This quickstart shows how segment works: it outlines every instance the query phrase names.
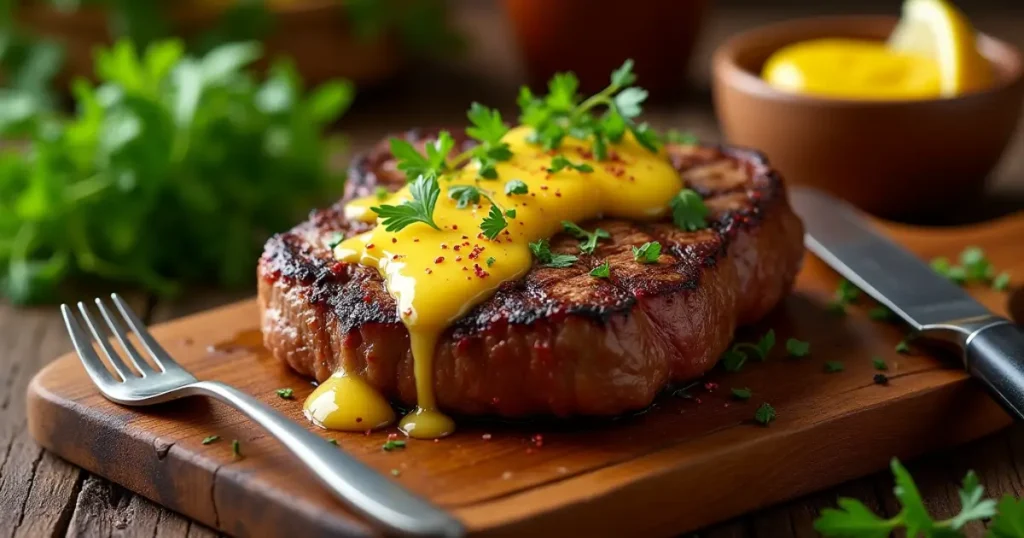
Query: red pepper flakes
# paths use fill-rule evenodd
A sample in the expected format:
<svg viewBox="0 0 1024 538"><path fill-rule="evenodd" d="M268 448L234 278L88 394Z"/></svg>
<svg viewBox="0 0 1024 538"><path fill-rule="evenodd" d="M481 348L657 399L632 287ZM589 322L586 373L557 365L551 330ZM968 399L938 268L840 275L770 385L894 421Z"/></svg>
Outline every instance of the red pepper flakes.
<svg viewBox="0 0 1024 538"><path fill-rule="evenodd" d="M704 386L705 390L710 391L712 391L718 388L720 386L716 383L712 382L708 382L704 384Z"/></svg>
<svg viewBox="0 0 1024 538"><path fill-rule="evenodd" d="M531 440L537 448L539 448L543 446L543 435L541 434L535 434L531 439Z"/></svg>
<svg viewBox="0 0 1024 538"><path fill-rule="evenodd" d="M500 402L500 398L498 397L493 397L492 400L492 404L494 405L498 405Z"/></svg>
<svg viewBox="0 0 1024 538"><path fill-rule="evenodd" d="M561 192L556 190L555 195L556 197L560 197L563 195L560 193Z"/></svg>
<svg viewBox="0 0 1024 538"><path fill-rule="evenodd" d="M364 295L362 299L364 303L371 303L372 301L372 300L371 296L367 295Z"/></svg>
<svg viewBox="0 0 1024 538"><path fill-rule="evenodd" d="M444 261L444 257L443 256L439 256L435 259L434 263L437 264L439 264L443 262Z"/></svg>
<svg viewBox="0 0 1024 538"><path fill-rule="evenodd" d="M425 273L429 275L430 274L432 274L432 269L428 267L429 268L425 268Z"/></svg>
<svg viewBox="0 0 1024 538"><path fill-rule="evenodd" d="M468 239L468 236L464 235L463 236L462 234L461 239L466 240Z"/></svg>
<svg viewBox="0 0 1024 538"><path fill-rule="evenodd" d="M367 250L371 250L376 247L374 243L369 243L365 246Z"/></svg>
<svg viewBox="0 0 1024 538"><path fill-rule="evenodd" d="M413 238L413 242L419 243L418 242L420 241L419 238Z"/></svg>
<svg viewBox="0 0 1024 538"><path fill-rule="evenodd" d="M540 188L540 190L548 190L548 186L546 185L542 185L538 188Z"/></svg>
<svg viewBox="0 0 1024 538"><path fill-rule="evenodd" d="M462 270L464 271L468 271L468 267L464 266L462 266Z"/></svg>
<svg viewBox="0 0 1024 538"><path fill-rule="evenodd" d="M490 433L486 433L482 435L482 439L486 441L492 439L492 435Z"/></svg>
<svg viewBox="0 0 1024 538"><path fill-rule="evenodd" d="M396 433L390 433L387 438L388 441L393 441L398 439L398 434Z"/></svg>
<svg viewBox="0 0 1024 538"><path fill-rule="evenodd" d="M699 398L695 398L695 400L694 400L697 404L701 404L702 402L703 401Z"/></svg>
<svg viewBox="0 0 1024 538"><path fill-rule="evenodd" d="M474 246L472 250L468 256L471 259L478 259L480 254L480 253L486 248L479 245L475 246Z"/></svg>
<svg viewBox="0 0 1024 538"><path fill-rule="evenodd" d="M407 308L404 312L403 310L403 315L407 317L412 315L413 312L412 308Z"/></svg>
<svg viewBox="0 0 1024 538"><path fill-rule="evenodd" d="M362 417L356 417L355 422L358 423L362 422Z"/></svg>
<svg viewBox="0 0 1024 538"><path fill-rule="evenodd" d="M482 269L480 265L478 264L474 264L474 272L476 276L482 279L488 277L489 273Z"/></svg>
<svg viewBox="0 0 1024 538"><path fill-rule="evenodd" d="M451 227L452 230L457 230L458 228L457 224L453 224Z"/></svg>
<svg viewBox="0 0 1024 538"><path fill-rule="evenodd" d="M391 242L393 243L397 243L397 241L398 241L396 237L392 237Z"/></svg>
<svg viewBox="0 0 1024 538"><path fill-rule="evenodd" d="M392 254L392 260L398 260L402 258L402 255L398 254L394 254L393 256Z"/></svg>
<svg viewBox="0 0 1024 538"><path fill-rule="evenodd" d="M441 249L444 250L448 248L446 243L441 243L440 246Z"/></svg>
<svg viewBox="0 0 1024 538"><path fill-rule="evenodd" d="M462 260L462 256L460 255L461 256L456 256L455 259L456 262L461 262Z"/></svg>
<svg viewBox="0 0 1024 538"><path fill-rule="evenodd" d="M457 244L453 246L453 250L457 252L459 252L461 248L461 246Z"/></svg>
<svg viewBox="0 0 1024 538"><path fill-rule="evenodd" d="M372 432L372 430L367 429L369 430L364 431L364 436L370 436Z"/></svg>

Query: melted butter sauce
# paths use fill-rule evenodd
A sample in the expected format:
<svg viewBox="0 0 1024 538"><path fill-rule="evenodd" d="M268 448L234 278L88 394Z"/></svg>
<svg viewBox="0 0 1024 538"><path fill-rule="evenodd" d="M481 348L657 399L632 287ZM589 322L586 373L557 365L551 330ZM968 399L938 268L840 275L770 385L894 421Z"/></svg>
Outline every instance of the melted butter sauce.
<svg viewBox="0 0 1024 538"><path fill-rule="evenodd" d="M401 420L400 427L410 437L428 439L453 433L456 424L438 409L433 376L435 347L443 331L476 304L489 298L502 283L520 278L532 267L531 243L562 231L562 221L580 222L603 216L647 221L666 215L670 199L682 188L681 179L662 152L655 154L639 145L628 133L621 142L610 146L607 160L597 161L586 142L567 138L558 152L575 164L588 163L594 170L588 174L569 169L548 173L554 154L526 141L531 130L519 126L505 136L514 157L497 165L497 180L481 179L472 164L440 181L441 193L433 215L440 231L420 222L391 233L381 226L340 243L334 253L339 260L378 268L397 304L398 314L409 331L417 393L417 408ZM339 375L328 379L306 402L307 416L326 428L365 432L367 417L384 420L384 398L356 376ZM508 219L508 227L492 241L481 233L480 224L490 210L491 202L482 197L478 204L460 209L446 194L453 185L473 185L485 191L503 210L515 210L515 217ZM346 209L347 216L372 222L377 216L368 208L383 204L399 204L411 197L406 187L384 200L372 197L351 201ZM529 193L505 195L505 183L516 179L526 183Z"/></svg>

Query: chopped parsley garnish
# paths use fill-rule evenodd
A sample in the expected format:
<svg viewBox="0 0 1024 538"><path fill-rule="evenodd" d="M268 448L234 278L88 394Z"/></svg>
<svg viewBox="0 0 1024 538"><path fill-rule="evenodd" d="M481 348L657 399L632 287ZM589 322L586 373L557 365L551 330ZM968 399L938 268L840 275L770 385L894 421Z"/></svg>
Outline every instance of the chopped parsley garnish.
<svg viewBox="0 0 1024 538"><path fill-rule="evenodd" d="M846 313L846 307L856 302L860 294L860 290L847 280L841 279L836 290L834 298L830 304L830 308L837 313Z"/></svg>
<svg viewBox="0 0 1024 538"><path fill-rule="evenodd" d="M680 131L676 129L670 129L665 133L665 138L667 142L675 144L690 145L696 145L699 141L697 136L691 133Z"/></svg>
<svg viewBox="0 0 1024 538"><path fill-rule="evenodd" d="M873 365L876 370L883 371L888 370L888 365L884 360L879 357L874 357L872 361Z"/></svg>
<svg viewBox="0 0 1024 538"><path fill-rule="evenodd" d="M232 441L232 453L234 457L239 458L243 457L240 447L240 442L236 439Z"/></svg>
<svg viewBox="0 0 1024 538"><path fill-rule="evenodd" d="M436 140L425 145L426 156L422 154L408 141L397 138L390 138L390 148L399 170L405 173L407 178L415 178L424 177L436 180L449 169L446 161L446 157L454 147L455 143L450 133L446 131L441 131Z"/></svg>
<svg viewBox="0 0 1024 538"><path fill-rule="evenodd" d="M760 424L766 426L776 419L776 411L771 405L765 402L755 411L754 420Z"/></svg>
<svg viewBox="0 0 1024 538"><path fill-rule="evenodd" d="M538 241L530 243L529 247L535 258L544 266L556 268L564 268L572 266L578 259L576 256L556 253L551 252L549 242L545 238Z"/></svg>
<svg viewBox="0 0 1024 538"><path fill-rule="evenodd" d="M282 388L275 391L278 396L283 399L293 399L294 395L292 388Z"/></svg>
<svg viewBox="0 0 1024 538"><path fill-rule="evenodd" d="M579 82L573 73L558 73L550 80L547 96L536 96L525 86L521 88L517 101L521 110L520 123L534 128L528 141L540 145L547 151L558 149L566 136L580 140L590 141L596 158L601 161L608 157L607 147L609 143L619 142L628 130L640 145L653 152L658 151L660 144L659 136L645 123L636 125L634 119L642 113L641 106L647 97L647 91L631 85L636 81L632 60L626 60L623 65L612 73L609 86L600 92L581 101L578 94ZM604 113L599 116L594 113L594 108L604 108Z"/></svg>
<svg viewBox="0 0 1024 538"><path fill-rule="evenodd" d="M743 401L749 400L752 396L752 391L748 388L732 388L731 390L732 398Z"/></svg>
<svg viewBox="0 0 1024 538"><path fill-rule="evenodd" d="M505 194L509 196L514 195L521 195L528 194L528 185L523 181L519 179L514 179L507 182L504 187Z"/></svg>
<svg viewBox="0 0 1024 538"><path fill-rule="evenodd" d="M895 350L899 353L906 354L910 354L910 348L908 339L903 339L895 346Z"/></svg>
<svg viewBox="0 0 1024 538"><path fill-rule="evenodd" d="M496 261L496 260L493 256L486 258L486 265L489 267L493 265Z"/></svg>
<svg viewBox="0 0 1024 538"><path fill-rule="evenodd" d="M460 210L471 205L475 205L479 203L481 198L481 191L478 187L471 185L454 185L449 187L448 192L448 197L456 202L456 207Z"/></svg>
<svg viewBox="0 0 1024 538"><path fill-rule="evenodd" d="M498 206L492 203L488 214L481 223L481 229L485 237L492 240L496 238L507 226L507 221Z"/></svg>
<svg viewBox="0 0 1024 538"><path fill-rule="evenodd" d="M608 261L606 261L598 266L593 268L589 273L590 276L598 278L610 278L610 266Z"/></svg>
<svg viewBox="0 0 1024 538"><path fill-rule="evenodd" d="M386 200L390 193L387 189L381 186L375 188L374 194L377 200L380 201Z"/></svg>
<svg viewBox="0 0 1024 538"><path fill-rule="evenodd" d="M550 173L556 173L568 168L583 173L588 173L593 172L593 167L585 163L574 163L564 156L562 155L556 155L552 160L550 167L546 170Z"/></svg>
<svg viewBox="0 0 1024 538"><path fill-rule="evenodd" d="M982 249L977 247L967 247L960 255L960 261L965 270L966 276L969 281L987 281L991 279L993 274L993 268L991 264L987 259Z"/></svg>
<svg viewBox="0 0 1024 538"><path fill-rule="evenodd" d="M388 232L399 231L412 224L419 222L426 224L435 229L440 230L433 218L433 212L440 194L437 178L425 175L419 175L409 188L413 200L408 200L399 205L383 205L371 208L382 220L382 224Z"/></svg>
<svg viewBox="0 0 1024 538"><path fill-rule="evenodd" d="M699 194L692 190L683 188L670 202L670 207L672 211L673 222L679 229L687 231L695 231L707 228L706 218L708 214L708 210Z"/></svg>
<svg viewBox="0 0 1024 538"><path fill-rule="evenodd" d="M845 368L844 364L839 361L828 361L824 363L824 368L825 372L829 373L833 373L842 372Z"/></svg>
<svg viewBox="0 0 1024 538"><path fill-rule="evenodd" d="M610 238L610 234L605 230L597 228L592 232L590 232L569 221L562 221L563 229L577 238L581 240L580 247L581 252L588 254L592 254L596 248L597 244L600 239L606 239Z"/></svg>
<svg viewBox="0 0 1024 538"><path fill-rule="evenodd" d="M402 440L389 440L383 444L382 449L388 452L406 448L406 441Z"/></svg>
<svg viewBox="0 0 1024 538"><path fill-rule="evenodd" d="M786 342L786 350L789 355L795 357L803 357L809 354L810 348L810 343L793 338L789 338Z"/></svg>
<svg viewBox="0 0 1024 538"><path fill-rule="evenodd" d="M496 163L510 159L512 154L508 144L502 141L502 137L510 130L503 122L499 111L474 102L466 114L472 125L466 129L466 134L480 143L469 151L471 158L479 167L479 175L486 179L497 179Z"/></svg>
<svg viewBox="0 0 1024 538"><path fill-rule="evenodd" d="M327 246L332 250L339 244L344 240L344 235L340 233L335 232L327 242Z"/></svg>
<svg viewBox="0 0 1024 538"><path fill-rule="evenodd" d="M959 513L946 520L933 520L910 474L894 457L890 463L895 479L894 493L902 509L893 517L887 518L879 517L860 501L852 498L838 498L838 509L827 508L822 510L820 516L814 523L814 529L825 537L878 538L890 536L894 531L903 530L907 536L946 537L962 535L962 529L968 522L992 519L987 536L998 538L1019 537L1024 529L1024 503L1006 495L997 506L995 499L984 499L984 490L973 470L967 473L958 492L961 504Z"/></svg>
<svg viewBox="0 0 1024 538"><path fill-rule="evenodd" d="M661 246L659 242L655 241L653 242L648 242L639 247L632 247L632 251L634 259L637 262L645 264L652 264L657 263L661 253Z"/></svg>
<svg viewBox="0 0 1024 538"><path fill-rule="evenodd" d="M1000 291L1004 291L1008 289L1010 284L1010 275L1004 271L994 278L991 285L993 290Z"/></svg>
<svg viewBox="0 0 1024 538"><path fill-rule="evenodd" d="M874 383L882 385L888 384L889 378L884 374L879 373L874 375L873 378Z"/></svg>
<svg viewBox="0 0 1024 538"><path fill-rule="evenodd" d="M890 310L887 307L879 305L869 310L868 315L870 319L878 321L893 321L897 319L897 316Z"/></svg>
<svg viewBox="0 0 1024 538"><path fill-rule="evenodd" d="M722 359L723 367L728 371L735 372L741 370L749 358L748 351L752 353L762 362L766 360L769 353L776 343L776 337L773 329L769 329L756 344L748 343L736 343L723 355Z"/></svg>
<svg viewBox="0 0 1024 538"><path fill-rule="evenodd" d="M204 438L201 443L204 445L208 445L217 441L221 438L217 435L213 435Z"/></svg>
<svg viewBox="0 0 1024 538"><path fill-rule="evenodd" d="M337 446L338 444L337 440L335 439L329 439L328 442L333 445Z"/></svg>

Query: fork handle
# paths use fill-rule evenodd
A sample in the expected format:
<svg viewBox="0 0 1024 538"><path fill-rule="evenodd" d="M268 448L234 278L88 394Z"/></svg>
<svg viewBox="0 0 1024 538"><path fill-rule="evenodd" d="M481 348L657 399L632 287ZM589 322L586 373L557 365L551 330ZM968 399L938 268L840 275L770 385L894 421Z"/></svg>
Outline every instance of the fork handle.
<svg viewBox="0 0 1024 538"><path fill-rule="evenodd" d="M378 527L391 533L418 536L460 537L466 534L462 524L447 513L406 490L319 436L256 399L226 384L208 381L200 381L187 386L189 393L211 396L232 406L263 427L309 468L324 485L349 506L375 523Z"/></svg>

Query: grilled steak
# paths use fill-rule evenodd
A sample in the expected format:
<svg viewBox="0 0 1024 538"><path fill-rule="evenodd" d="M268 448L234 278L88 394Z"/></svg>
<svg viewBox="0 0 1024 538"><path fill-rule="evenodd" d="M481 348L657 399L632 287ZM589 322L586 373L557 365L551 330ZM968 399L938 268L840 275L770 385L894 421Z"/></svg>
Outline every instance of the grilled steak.
<svg viewBox="0 0 1024 538"><path fill-rule="evenodd" d="M601 227L612 234L590 255L582 255L573 267L560 269L535 266L522 280L504 283L493 297L474 308L444 334L436 350L434 379L439 406L454 414L489 414L513 417L533 415L611 415L646 407L667 383L692 379L710 369L727 347L737 326L760 320L790 290L802 258L802 224L789 207L781 179L760 154L742 149L672 145L666 149L688 187L702 194L710 211L710 228L696 232L681 231L670 222L644 223L606 219L582 224L586 228ZM335 261L327 244L340 235L347 237L369 229L366 223L345 221L342 205L352 197L370 194L379 185L394 191L405 183L384 142L352 164L344 198L332 207L312 213L308 221L269 240L259 264L259 297L265 346L299 373L323 380L339 369L362 376L387 397L410 405L417 401L408 332L397 316L395 305L376 269ZM663 247L658 264L635 263L631 248L656 239ZM551 239L552 251L579 254L577 239L562 234ZM611 279L589 277L588 271L606 261L611 265ZM414 132L405 136L421 144L432 135Z"/></svg>

